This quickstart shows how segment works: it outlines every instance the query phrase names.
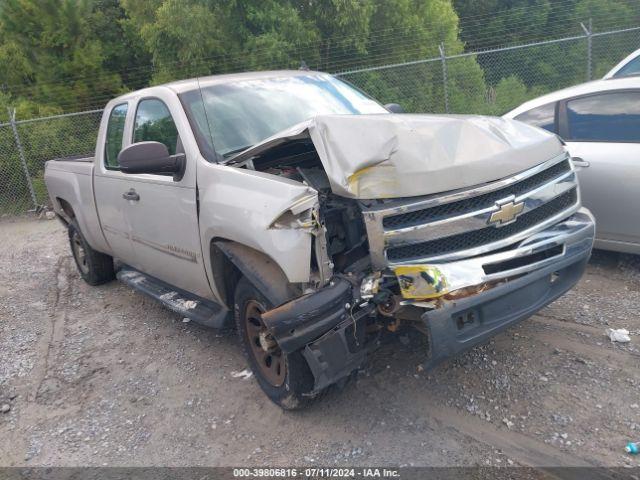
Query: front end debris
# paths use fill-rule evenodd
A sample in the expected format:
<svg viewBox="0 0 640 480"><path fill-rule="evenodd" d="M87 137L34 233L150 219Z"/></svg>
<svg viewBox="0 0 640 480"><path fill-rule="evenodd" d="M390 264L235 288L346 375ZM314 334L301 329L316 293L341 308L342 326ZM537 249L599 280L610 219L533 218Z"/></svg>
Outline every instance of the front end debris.
<svg viewBox="0 0 640 480"><path fill-rule="evenodd" d="M412 326L428 336L427 364L431 365L472 346L542 308L574 285L580 276L592 248L594 233L593 216L581 207L576 172L557 138L515 124L473 117L449 119L391 115L387 118L323 116L245 152L233 160L242 166L302 183L312 190L275 219L269 228L290 229L308 235L313 243L309 281L299 289L304 294L262 315L269 330L284 352L302 351L315 377L316 390L336 381L360 366L383 332L396 332L404 325ZM458 139L473 138L492 146L491 165L501 164L506 177L492 180L483 160L468 150L465 160L440 162L442 139L428 135L436 124ZM362 138L371 139L371 132L380 132L378 140L354 150L344 134L356 128L367 127ZM526 163L513 163L524 154ZM425 147L416 150L416 141ZM397 198L403 192L412 196Z"/></svg>

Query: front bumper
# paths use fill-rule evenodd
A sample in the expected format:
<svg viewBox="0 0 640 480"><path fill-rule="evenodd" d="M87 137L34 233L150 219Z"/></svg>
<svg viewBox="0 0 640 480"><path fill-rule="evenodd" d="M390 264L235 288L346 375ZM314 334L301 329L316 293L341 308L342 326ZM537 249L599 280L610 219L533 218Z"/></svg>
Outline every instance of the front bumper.
<svg viewBox="0 0 640 480"><path fill-rule="evenodd" d="M441 308L426 312L421 317L426 326L430 343L429 356L426 366L433 367L445 359L468 349L516 323L529 317L559 297L576 284L584 272L594 242L595 226L592 215L586 209L582 209L572 217L548 230L541 232L537 242L527 239L526 244L533 248L529 254L539 251L543 244L549 247L562 246L561 253L535 263L500 272L500 276L509 275L511 279L488 290L465 298L448 301ZM513 262L516 257L510 256L516 250L507 251L506 262ZM469 260L487 265L486 256ZM499 274L484 276L490 280ZM503 265L518 265L513 263Z"/></svg>
<svg viewBox="0 0 640 480"><path fill-rule="evenodd" d="M459 259L421 264L398 264L389 266L397 275L404 297L408 299L424 299L437 298L469 287L500 282L524 274L536 271L549 265L554 265L567 256L573 255L576 250L591 249L594 237L594 219L588 210L581 208L571 216L543 230L533 233L516 244L481 255L473 255Z"/></svg>
<svg viewBox="0 0 640 480"><path fill-rule="evenodd" d="M584 271L593 246L595 227L592 215L585 209L581 209L569 218L533 235L507 250L436 265L445 274L459 273L464 282L476 290L460 299L460 290L449 291L438 299L438 307L423 314L421 318L427 329L430 347L427 366L432 366L485 340L511 325L530 316L560 296L577 283ZM335 276L328 286L314 293L300 297L263 314L262 319L285 353L301 350L315 378L314 390L318 391L346 376L363 363L367 352L365 344L366 317L374 314L375 306L372 302L354 312L352 306L357 297L352 283L344 277ZM452 285L460 285L450 276L447 281ZM492 287L482 292L482 286Z"/></svg>

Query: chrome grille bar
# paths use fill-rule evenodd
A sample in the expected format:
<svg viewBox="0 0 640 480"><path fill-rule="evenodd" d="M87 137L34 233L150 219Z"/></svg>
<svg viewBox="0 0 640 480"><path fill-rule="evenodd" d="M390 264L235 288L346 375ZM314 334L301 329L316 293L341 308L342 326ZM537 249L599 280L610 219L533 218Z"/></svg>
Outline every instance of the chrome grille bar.
<svg viewBox="0 0 640 480"><path fill-rule="evenodd" d="M383 268L390 265L462 258L488 252L523 239L523 234L530 235L576 212L580 203L576 174L571 165L567 154L563 153L547 162L508 178L469 190L453 192L444 195L395 200L368 208L363 212L369 240L371 258L374 268ZM519 214L515 221L504 225L504 235L491 231L503 229L503 225L489 225L490 217L507 202L517 204L520 209ZM448 239L457 240L456 248L445 248ZM423 248L429 242L437 242L436 249ZM477 235L486 234L486 244ZM464 243L465 235L469 235L469 242ZM521 217L520 228L515 227Z"/></svg>
<svg viewBox="0 0 640 480"><path fill-rule="evenodd" d="M387 248L387 256L390 262L397 263L415 263L416 259L427 259L431 261L458 258L475 255L510 244L524 238L532 233L553 223L563 216L567 216L578 208L577 199L577 192L574 188L550 201L522 215L515 221L502 228L496 228L484 222L484 228L449 236L445 236L425 242L412 243L397 247ZM472 253L466 253L471 249Z"/></svg>

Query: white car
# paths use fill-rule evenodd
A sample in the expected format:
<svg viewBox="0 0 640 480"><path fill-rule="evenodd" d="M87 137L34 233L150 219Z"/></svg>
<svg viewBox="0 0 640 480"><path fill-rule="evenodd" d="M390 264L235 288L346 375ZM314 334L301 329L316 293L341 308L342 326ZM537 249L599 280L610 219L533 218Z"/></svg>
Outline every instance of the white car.
<svg viewBox="0 0 640 480"><path fill-rule="evenodd" d="M557 134L564 140L579 172L583 205L592 211L596 219L596 248L623 252L640 254L640 77L625 77L590 82L548 94L525 103L503 116L537 126Z"/></svg>
<svg viewBox="0 0 640 480"><path fill-rule="evenodd" d="M640 48L632 53L624 59L606 74L603 78L606 79L640 75Z"/></svg>

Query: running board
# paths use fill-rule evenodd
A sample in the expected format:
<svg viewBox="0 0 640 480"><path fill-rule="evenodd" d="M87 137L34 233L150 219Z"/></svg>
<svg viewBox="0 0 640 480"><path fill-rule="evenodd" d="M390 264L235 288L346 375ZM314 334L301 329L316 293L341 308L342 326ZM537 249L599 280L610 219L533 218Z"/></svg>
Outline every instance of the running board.
<svg viewBox="0 0 640 480"><path fill-rule="evenodd" d="M144 273L124 265L116 274L118 279L132 288L156 299L173 311L195 322L211 328L223 328L230 317L230 311L214 302L176 288Z"/></svg>

